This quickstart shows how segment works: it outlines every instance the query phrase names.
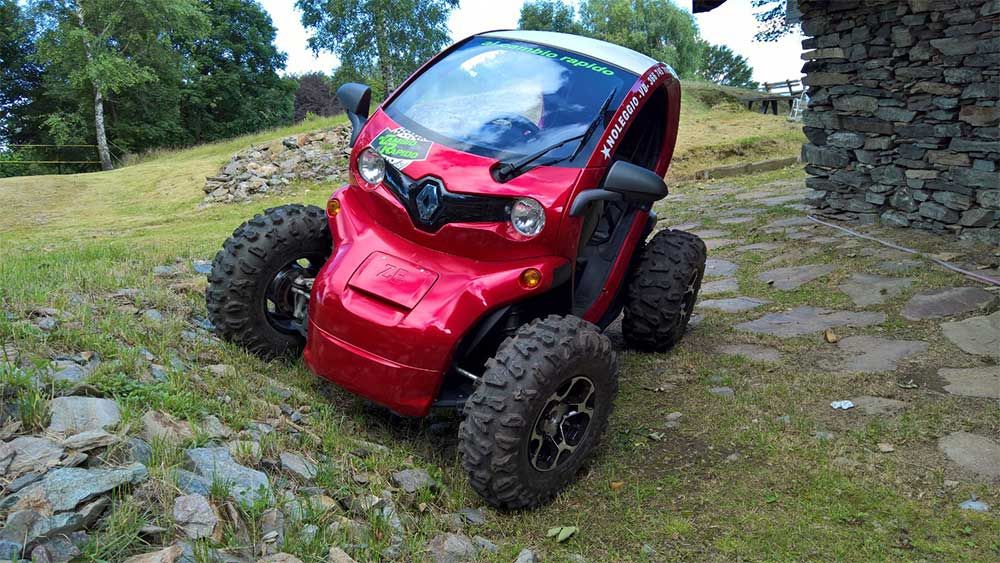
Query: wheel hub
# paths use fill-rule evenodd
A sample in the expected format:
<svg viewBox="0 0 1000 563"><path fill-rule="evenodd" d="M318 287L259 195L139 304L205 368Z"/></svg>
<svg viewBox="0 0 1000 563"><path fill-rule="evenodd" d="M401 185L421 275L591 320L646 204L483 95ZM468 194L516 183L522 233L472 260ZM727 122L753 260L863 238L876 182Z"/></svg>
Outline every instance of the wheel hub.
<svg viewBox="0 0 1000 563"><path fill-rule="evenodd" d="M588 377L578 376L569 379L548 397L533 426L528 446L531 464L536 470L544 472L550 471L566 463L588 436L591 422L596 408L596 399L595 386Z"/></svg>
<svg viewBox="0 0 1000 563"><path fill-rule="evenodd" d="M313 281L324 261L322 257L307 257L291 260L276 273L267 287L263 305L268 322L281 332L304 334L306 308Z"/></svg>

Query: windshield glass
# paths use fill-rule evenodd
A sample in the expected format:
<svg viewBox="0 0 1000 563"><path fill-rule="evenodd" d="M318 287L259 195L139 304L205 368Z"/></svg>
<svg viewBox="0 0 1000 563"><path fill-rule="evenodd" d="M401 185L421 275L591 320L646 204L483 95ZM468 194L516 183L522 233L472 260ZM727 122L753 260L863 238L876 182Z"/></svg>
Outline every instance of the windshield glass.
<svg viewBox="0 0 1000 563"><path fill-rule="evenodd" d="M566 138L584 133L611 92L616 92L610 108L614 109L635 80L636 75L597 60L551 47L478 36L452 52L417 77L384 111L402 125L431 140L461 150L495 158L526 155ZM572 143L550 153L554 157L572 153L576 145Z"/></svg>

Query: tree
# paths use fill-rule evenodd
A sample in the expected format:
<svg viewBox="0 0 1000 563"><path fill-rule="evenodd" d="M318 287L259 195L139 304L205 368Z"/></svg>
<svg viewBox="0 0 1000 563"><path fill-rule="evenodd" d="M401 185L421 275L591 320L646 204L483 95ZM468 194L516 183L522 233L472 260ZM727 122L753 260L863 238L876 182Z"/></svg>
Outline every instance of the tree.
<svg viewBox="0 0 1000 563"><path fill-rule="evenodd" d="M105 119L105 98L145 85L157 82L159 77L148 61L161 62L178 56L173 49L179 37L203 35L207 24L201 5L195 0L146 0L139 2L124 0L35 0L30 6L42 30L38 42L38 57L47 67L48 88L86 92L92 103L94 130L102 169L112 169ZM53 115L45 123L53 131L61 126L73 125L75 115L71 112L63 115Z"/></svg>
<svg viewBox="0 0 1000 563"><path fill-rule="evenodd" d="M27 125L25 115L30 113L30 107L39 92L41 85L41 68L33 62L34 52L33 32L34 28L29 19L24 16L16 0L0 0L0 139L7 142L18 141Z"/></svg>
<svg viewBox="0 0 1000 563"><path fill-rule="evenodd" d="M440 51L449 41L447 22L450 11L458 5L458 0L296 0L296 5L302 12L302 24L314 34L309 39L309 45L314 51L327 50L335 53L344 65L358 75L378 77L372 86L377 95L384 96L390 92L422 63Z"/></svg>
<svg viewBox="0 0 1000 563"><path fill-rule="evenodd" d="M758 31L755 35L755 41L766 42L774 41L792 32L795 25L787 21L787 0L752 0L752 6L757 10L754 15L759 24Z"/></svg>
<svg viewBox="0 0 1000 563"><path fill-rule="evenodd" d="M708 81L727 86L754 89L758 88L758 83L752 80L753 70L746 58L733 52L728 46L712 45L705 43L703 47L704 56L702 66L698 71L698 76Z"/></svg>
<svg viewBox="0 0 1000 563"><path fill-rule="evenodd" d="M303 75L298 78L298 88L295 94L294 109L294 118L296 122L302 120L309 114L325 117L335 115L343 110L337 99L330 79L322 73L315 72Z"/></svg>
<svg viewBox="0 0 1000 563"><path fill-rule="evenodd" d="M581 21L585 34L630 48L671 65L682 79L694 77L701 65L703 45L693 16L668 0L585 0L581 6Z"/></svg>
<svg viewBox="0 0 1000 563"><path fill-rule="evenodd" d="M581 25L577 20L573 6L565 4L562 0L532 0L527 2L522 6L518 25L519 29L561 32L579 34L583 32Z"/></svg>
<svg viewBox="0 0 1000 563"><path fill-rule="evenodd" d="M209 35L189 41L183 39L177 49L188 53L185 66L189 69L184 79L181 103L183 126L194 143L234 136L292 122L295 81L281 78L278 73L285 65L286 56L274 46L276 31L268 14L255 0L201 0L208 18Z"/></svg>

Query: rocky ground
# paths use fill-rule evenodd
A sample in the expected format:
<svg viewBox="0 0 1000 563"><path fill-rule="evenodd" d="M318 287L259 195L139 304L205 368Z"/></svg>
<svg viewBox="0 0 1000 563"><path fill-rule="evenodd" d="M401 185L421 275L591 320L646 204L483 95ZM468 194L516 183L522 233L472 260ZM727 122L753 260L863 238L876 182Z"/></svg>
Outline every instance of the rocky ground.
<svg viewBox="0 0 1000 563"><path fill-rule="evenodd" d="M242 202L283 191L294 181L322 182L338 178L346 172L348 149L347 142L350 137L350 126L341 125L328 129L286 137L269 143L254 145L233 155L230 161L214 175L207 178L204 187L205 203L227 203Z"/></svg>
<svg viewBox="0 0 1000 563"><path fill-rule="evenodd" d="M658 207L663 227L683 228L704 237L711 254L693 328L676 351L659 356L622 352L622 389L608 444L578 483L543 511L512 515L490 511L467 488L454 452L455 419L407 422L372 409L309 376L302 364L263 363L213 338L201 297L209 252L187 253L167 264L111 242L69 240L50 247L18 246L0 267L3 291L0 436L0 559L131 561L306 561L396 560L475 561L730 560L771 554L778 559L985 559L998 555L1000 463L1000 296L997 287L945 270L922 256L905 253L808 220L801 172L788 170L724 182L685 184ZM999 249L911 231L851 226L860 232L911 247L979 274L998 278ZM181 252L156 246L150 257Z"/></svg>

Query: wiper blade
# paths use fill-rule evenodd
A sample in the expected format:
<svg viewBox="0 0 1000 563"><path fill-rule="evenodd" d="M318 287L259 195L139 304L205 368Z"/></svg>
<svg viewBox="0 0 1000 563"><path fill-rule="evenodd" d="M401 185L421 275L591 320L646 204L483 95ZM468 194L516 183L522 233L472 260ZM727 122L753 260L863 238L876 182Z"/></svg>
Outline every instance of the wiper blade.
<svg viewBox="0 0 1000 563"><path fill-rule="evenodd" d="M567 138L546 147L532 154L515 161L502 163L496 170L496 175L499 180L503 182L507 181L514 177L527 166L552 151L573 142L584 138L585 134L582 134Z"/></svg>
<svg viewBox="0 0 1000 563"><path fill-rule="evenodd" d="M546 164L553 164L561 161L574 159L586 145L590 137L602 120L618 88L613 88L601 106L597 114L588 126L584 133L564 139L513 162L502 163L497 169L495 175L499 181L505 182L513 178L527 166L554 150L575 141L580 141L571 155L550 161Z"/></svg>
<svg viewBox="0 0 1000 563"><path fill-rule="evenodd" d="M586 145L589 140L589 137L593 134L597 127L603 119L606 112L616 92L617 88L613 88L603 103L594 119L592 120L584 134L582 140L569 158L569 160L573 160Z"/></svg>

